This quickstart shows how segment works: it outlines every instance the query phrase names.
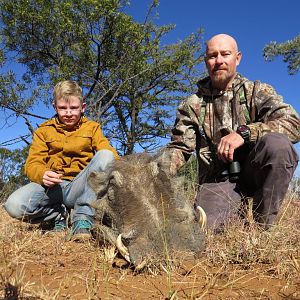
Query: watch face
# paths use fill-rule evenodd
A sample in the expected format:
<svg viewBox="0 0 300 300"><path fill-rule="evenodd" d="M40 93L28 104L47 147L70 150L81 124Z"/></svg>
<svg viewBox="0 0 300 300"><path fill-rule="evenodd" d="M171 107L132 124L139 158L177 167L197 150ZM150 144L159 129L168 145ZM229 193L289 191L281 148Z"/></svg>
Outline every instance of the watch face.
<svg viewBox="0 0 300 300"><path fill-rule="evenodd" d="M247 125L242 125L238 127L238 131L240 132L249 131L249 129Z"/></svg>
<svg viewBox="0 0 300 300"><path fill-rule="evenodd" d="M241 136L245 141L249 140L250 136L250 130L248 126L246 125L242 125L237 128L237 133L241 135Z"/></svg>

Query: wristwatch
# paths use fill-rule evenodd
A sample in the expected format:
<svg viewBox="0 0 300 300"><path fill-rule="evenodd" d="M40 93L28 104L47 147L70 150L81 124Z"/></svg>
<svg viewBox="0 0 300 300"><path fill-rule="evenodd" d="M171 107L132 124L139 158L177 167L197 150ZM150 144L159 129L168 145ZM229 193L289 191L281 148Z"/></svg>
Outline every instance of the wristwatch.
<svg viewBox="0 0 300 300"><path fill-rule="evenodd" d="M250 128L246 125L241 125L237 128L236 132L243 138L245 142L249 142L250 138Z"/></svg>

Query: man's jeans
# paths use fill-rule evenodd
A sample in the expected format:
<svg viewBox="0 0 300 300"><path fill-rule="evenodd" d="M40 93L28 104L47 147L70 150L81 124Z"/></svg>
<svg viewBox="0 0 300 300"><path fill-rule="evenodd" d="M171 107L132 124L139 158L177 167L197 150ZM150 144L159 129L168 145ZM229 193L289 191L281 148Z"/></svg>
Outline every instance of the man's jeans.
<svg viewBox="0 0 300 300"><path fill-rule="evenodd" d="M71 181L64 180L63 182L53 187L49 188L44 187L36 183L32 182L16 190L7 200L4 205L6 210L10 216L21 220L33 223L38 223L51 220L58 220L65 216L66 212L66 207L69 209L73 208L72 223L78 220L90 220L93 224L94 210L91 206L91 202L96 199L96 194L89 186L87 182L90 173L94 171L105 171L114 160L114 156L112 152L108 150L100 150L95 155L87 167L83 170Z"/></svg>
<svg viewBox="0 0 300 300"><path fill-rule="evenodd" d="M259 139L251 151L247 153L245 161L242 164L238 183L232 183L228 181L216 183L205 183L199 187L196 201L196 205L201 205L207 215L208 221L208 227L213 228L219 227L239 212L242 200L248 197L253 198L253 216L257 222L267 229L275 222L281 204L287 191L298 161L298 156L294 148L291 143L285 135L277 133L268 133Z"/></svg>

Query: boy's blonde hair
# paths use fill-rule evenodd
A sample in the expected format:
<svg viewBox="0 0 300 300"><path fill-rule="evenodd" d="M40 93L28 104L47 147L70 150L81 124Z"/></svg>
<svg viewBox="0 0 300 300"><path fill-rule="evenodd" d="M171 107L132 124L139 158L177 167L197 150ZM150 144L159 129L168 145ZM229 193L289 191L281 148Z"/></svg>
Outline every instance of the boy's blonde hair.
<svg viewBox="0 0 300 300"><path fill-rule="evenodd" d="M59 99L63 99L67 102L70 96L75 96L79 98L82 103L83 99L83 96L82 89L78 84L77 82L70 80L64 80L66 81L61 81L56 84L54 88L53 94L54 98L54 103Z"/></svg>

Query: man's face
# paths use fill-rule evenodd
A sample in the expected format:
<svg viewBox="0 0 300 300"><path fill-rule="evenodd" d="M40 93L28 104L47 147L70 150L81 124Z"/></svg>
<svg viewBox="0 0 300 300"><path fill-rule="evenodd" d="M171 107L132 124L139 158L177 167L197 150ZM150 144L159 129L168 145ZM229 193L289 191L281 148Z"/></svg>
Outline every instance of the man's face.
<svg viewBox="0 0 300 300"><path fill-rule="evenodd" d="M241 58L241 53L237 51L237 47L235 41L229 38L220 36L211 40L207 43L206 58L205 60L207 69L213 85L216 88L223 90L227 89L236 75L236 69L240 62Z"/></svg>
<svg viewBox="0 0 300 300"><path fill-rule="evenodd" d="M81 117L81 115L84 111L85 107L86 104L81 102L81 101L78 97L74 96L70 96L67 101L62 98L58 99L54 102L54 106L60 121L68 127L66 128L72 129L79 121Z"/></svg>

